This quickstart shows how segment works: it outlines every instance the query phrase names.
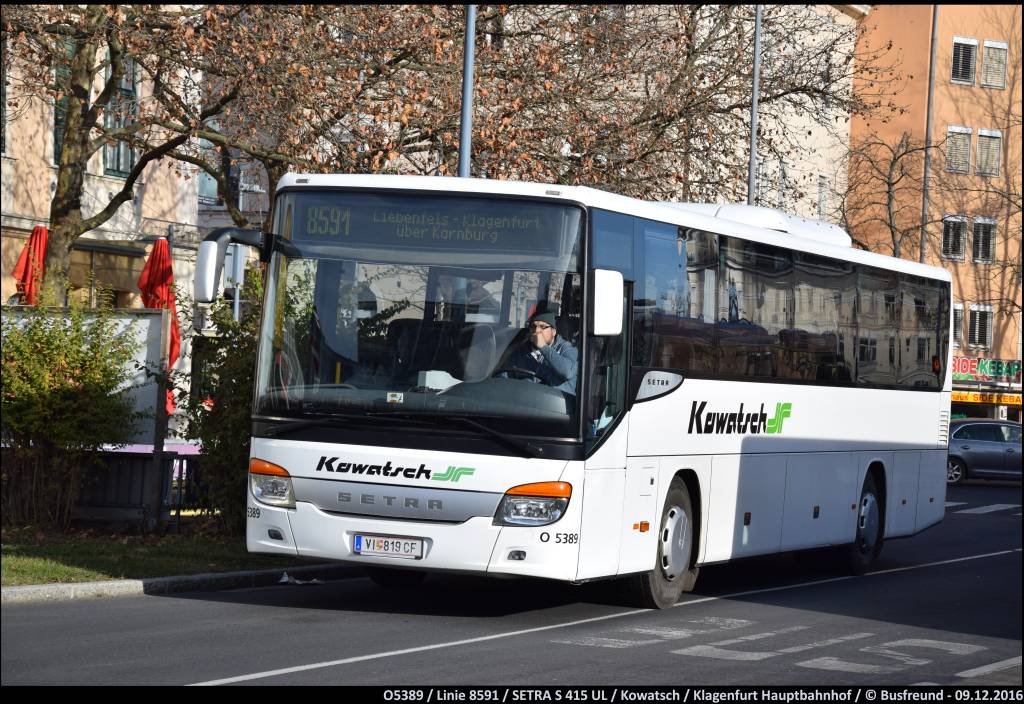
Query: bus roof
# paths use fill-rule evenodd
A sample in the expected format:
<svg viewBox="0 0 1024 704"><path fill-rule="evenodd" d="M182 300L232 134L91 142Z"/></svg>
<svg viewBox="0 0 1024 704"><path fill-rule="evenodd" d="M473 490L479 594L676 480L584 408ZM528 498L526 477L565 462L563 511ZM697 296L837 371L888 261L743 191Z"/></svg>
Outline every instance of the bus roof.
<svg viewBox="0 0 1024 704"><path fill-rule="evenodd" d="M836 259L949 282L952 276L945 269L850 247L848 234L837 226L801 218L772 209L753 206L651 202L583 186L570 186L530 182L456 177L344 174L306 174L288 173L279 180L278 188L353 188L514 195L545 199L574 201L586 206L607 209L649 219L708 231Z"/></svg>

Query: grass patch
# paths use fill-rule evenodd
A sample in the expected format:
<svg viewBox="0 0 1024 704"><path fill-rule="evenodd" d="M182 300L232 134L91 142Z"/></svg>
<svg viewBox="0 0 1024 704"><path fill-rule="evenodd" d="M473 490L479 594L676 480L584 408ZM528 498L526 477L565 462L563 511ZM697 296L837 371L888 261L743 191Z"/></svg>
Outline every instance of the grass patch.
<svg viewBox="0 0 1024 704"><path fill-rule="evenodd" d="M316 563L298 558L252 555L247 552L244 538L230 538L214 535L193 526L180 534L150 535L122 535L95 529L80 529L62 533L51 533L31 528L3 529L0 551L0 583L5 587L11 586L125 579L137 579L216 572L295 567Z"/></svg>

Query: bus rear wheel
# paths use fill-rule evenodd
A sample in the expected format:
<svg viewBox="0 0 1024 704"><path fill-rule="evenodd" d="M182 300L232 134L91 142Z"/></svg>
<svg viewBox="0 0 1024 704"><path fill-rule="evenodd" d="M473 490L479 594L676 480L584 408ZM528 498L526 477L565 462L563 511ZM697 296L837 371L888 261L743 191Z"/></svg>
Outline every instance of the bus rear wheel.
<svg viewBox="0 0 1024 704"><path fill-rule="evenodd" d="M863 575L876 561L882 549L884 537L884 506L880 499L873 475L869 473L865 480L857 510L857 519L855 541L844 549L846 566L852 574Z"/></svg>
<svg viewBox="0 0 1024 704"><path fill-rule="evenodd" d="M634 576L630 580L633 601L642 607L660 609L669 608L677 602L682 593L692 591L698 578L699 569L693 566L695 524L689 491L681 480L675 478L670 485L661 517L658 541L657 561L654 569L649 572Z"/></svg>

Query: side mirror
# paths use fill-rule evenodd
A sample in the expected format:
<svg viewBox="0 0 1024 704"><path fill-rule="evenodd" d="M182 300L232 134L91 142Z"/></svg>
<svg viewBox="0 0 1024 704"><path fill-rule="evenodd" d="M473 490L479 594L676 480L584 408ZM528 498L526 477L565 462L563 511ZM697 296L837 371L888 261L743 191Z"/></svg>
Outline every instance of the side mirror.
<svg viewBox="0 0 1024 704"><path fill-rule="evenodd" d="M616 336L622 333L624 290L624 279L620 272L610 270L594 269L593 298L591 333L597 336Z"/></svg>
<svg viewBox="0 0 1024 704"><path fill-rule="evenodd" d="M228 246L232 242L261 248L263 236L261 232L254 230L246 230L232 227L216 228L200 242L196 266L194 284L194 298L197 303L210 303L215 300L219 288Z"/></svg>

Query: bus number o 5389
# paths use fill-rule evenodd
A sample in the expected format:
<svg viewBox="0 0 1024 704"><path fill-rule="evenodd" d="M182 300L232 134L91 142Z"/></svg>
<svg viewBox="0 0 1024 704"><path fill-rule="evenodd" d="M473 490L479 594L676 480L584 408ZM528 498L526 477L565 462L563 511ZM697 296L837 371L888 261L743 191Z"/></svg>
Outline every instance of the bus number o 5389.
<svg viewBox="0 0 1024 704"><path fill-rule="evenodd" d="M261 511L259 507L247 507L247 518L260 518L261 514Z"/></svg>

